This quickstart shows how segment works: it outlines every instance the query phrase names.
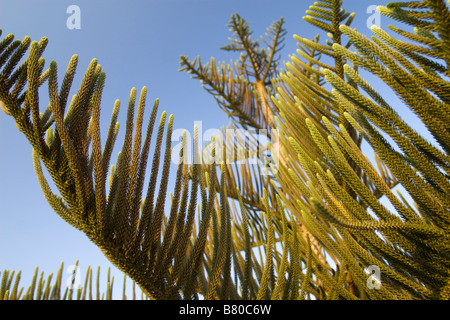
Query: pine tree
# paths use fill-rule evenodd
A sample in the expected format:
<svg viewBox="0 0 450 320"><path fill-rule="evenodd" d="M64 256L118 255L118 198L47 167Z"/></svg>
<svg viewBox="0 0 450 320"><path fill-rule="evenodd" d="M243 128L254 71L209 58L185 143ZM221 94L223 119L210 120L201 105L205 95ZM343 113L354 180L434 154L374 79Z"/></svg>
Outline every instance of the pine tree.
<svg viewBox="0 0 450 320"><path fill-rule="evenodd" d="M57 78L57 65L53 60L46 70L43 54L48 41L16 40L9 34L0 41L0 105L5 113L11 116L32 146L35 170L47 201L60 217L83 233L151 299L448 299L450 295L449 265L450 169L450 112L449 54L450 10L444 0L431 0L392 3L377 10L412 30L389 26L403 41L376 27L372 28L373 35L370 39L350 27L355 15L346 11L340 0L320 0L310 7L304 19L330 38L321 45L321 34L312 40L294 36L300 47L285 65L280 65L279 53L285 40L284 19L274 22L260 41L253 39L249 24L237 14L232 16L228 25L233 33L230 44L222 49L240 54L238 59L230 64L181 57L181 69L198 79L232 120L232 128L262 131L271 142L279 137L279 152L271 154L273 145L261 146L258 140L235 139L231 145L220 136L202 150L197 150L198 132L194 127L194 165L179 161L174 189L167 200L171 150L170 138L175 119L163 112L160 117L154 150L150 150L158 109L157 99L145 130L143 116L147 98L144 87L138 98L135 87L130 92L123 144L115 165L109 165L119 126L117 122L120 102L116 100L105 145L101 146L100 125L101 98L106 76L95 58L91 63L76 94L69 98L78 58L73 55L60 87ZM6 270L2 275L0 299L73 299L73 289L61 296L61 269L54 284L36 276L26 292L19 288L20 275ZM392 104L363 77L366 72L378 78L418 117L430 134L432 141L409 125ZM77 299L92 298L92 272L89 268L84 287L77 290ZM50 104L45 110L40 110L38 88L48 85ZM266 147L266 158L251 162L252 150ZM154 154L146 194L143 185L150 153ZM185 134L178 158L187 158ZM43 170L49 174L58 190L52 191ZM245 150L232 160L225 156L235 150ZM107 287L106 298L111 298L112 283ZM402 187L412 200L394 189ZM166 200L170 209L165 213Z"/></svg>

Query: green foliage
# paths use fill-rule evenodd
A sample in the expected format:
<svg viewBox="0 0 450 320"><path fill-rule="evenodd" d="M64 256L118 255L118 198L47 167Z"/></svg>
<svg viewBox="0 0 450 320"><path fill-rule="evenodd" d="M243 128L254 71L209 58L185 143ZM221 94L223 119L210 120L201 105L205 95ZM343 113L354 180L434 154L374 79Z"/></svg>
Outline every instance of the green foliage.
<svg viewBox="0 0 450 320"><path fill-rule="evenodd" d="M263 163L251 164L249 152L239 155L244 164L210 161L222 152L246 147L238 141L228 146L218 137L202 150L194 149L194 157L201 161L191 165L180 160L168 213L165 213L171 155L170 135L174 124L173 117L162 112L157 130L148 189L144 195L144 182L158 105L156 99L143 140L143 115L146 103L146 89L142 88L135 116L136 89L131 89L123 145L115 165L109 165L119 126L117 122L120 101L115 104L105 145L101 146L100 125L101 97L106 77L95 59L90 64L78 91L67 106L78 57L72 57L60 88L57 79L57 65L53 61L45 71L43 53L48 39L15 41L11 34L0 41L0 105L5 113L11 115L32 146L36 173L46 199L60 217L87 235L109 260L140 286L146 296L157 299L449 299L450 160L449 47L450 11L444 0L433 0L393 3L378 9L381 13L411 27L411 32L391 26L391 30L407 40L400 40L377 27L372 27L373 37L369 38L350 28L354 15L344 10L342 0L324 0L313 3L304 19L330 38L320 45L321 33L313 41L295 36L300 49L281 67L278 55L283 46L285 32L282 19L273 23L263 40L265 47L252 38L249 24L236 13L228 24L233 36L224 50L240 54L239 59L230 64L211 62L203 65L199 56L192 61L182 55L180 69L198 79L232 120L234 128L264 130L270 140L279 131L279 164L272 176L260 174L274 165ZM431 135L432 142L400 117L397 108L362 75L368 74L381 80L422 123ZM20 276L4 271L0 291L0 298L34 298L37 274L26 294L17 288ZM42 279L37 282L37 297L60 299L61 275L53 287ZM368 286L368 267L377 267L381 274L379 289ZM38 90L47 81L50 105L40 112ZM52 191L44 175L44 166L58 191ZM400 185L412 200L392 190ZM184 146L177 157L186 158ZM194 147L199 133L194 127ZM93 277L89 274L86 278L86 285ZM107 289L106 298L111 297L111 290Z"/></svg>
<svg viewBox="0 0 450 320"><path fill-rule="evenodd" d="M83 285L79 284L75 287L76 277L78 276L75 269L78 265L78 260L75 265L74 271L67 281L71 281L70 285L63 286L62 277L64 270L63 262L58 270L55 280L52 273L45 279L43 270L39 275L39 269L36 267L31 284L24 292L24 287L19 287L21 276L21 271L15 273L15 271L4 270L1 273L0 300L113 300L114 277L110 275L110 268L108 268L106 282L106 290L104 293L100 288L100 267L97 268L97 273L95 279L92 268L88 266L84 279ZM150 299L142 292L139 297L136 293L136 284L133 280L132 285L131 297L126 295L126 285L127 275L124 276L122 291L122 300L130 299L135 300L139 299L144 300Z"/></svg>
<svg viewBox="0 0 450 320"><path fill-rule="evenodd" d="M332 45L333 51L348 61L343 70L348 81L331 69L322 69L323 75L333 87L333 99L348 122L346 126L344 120L338 126L324 116L298 115L296 119L303 119L310 134L308 138L293 136L297 129L286 128L286 139L293 145L302 166L297 169L306 171L306 177L299 181L311 189L302 206L293 209L301 212L305 223L319 223L311 228L332 256L337 256L348 265L353 279L359 279L358 291L364 290L365 275L361 272L361 266L375 265L380 267L382 275L382 290L366 292L371 299L378 292L385 298L437 298L442 287L448 280L448 265L449 164L447 135L448 131L448 81L439 69L434 67L437 62L428 63L426 59L440 58L445 61L445 54L433 56L431 46L445 47L445 35L440 33L439 28L427 28L435 42L422 41L425 46L421 49L395 39L376 27L372 29L375 35L371 40L344 24L338 27L357 49L356 54L337 42ZM400 118L395 109L360 76L359 69L365 69L385 82L393 91L422 121L441 148L429 142ZM350 128L357 131L373 150L380 169L385 168L390 171L378 171L361 150ZM442 1L426 1L421 4L421 9L428 9L427 17L445 16L448 9ZM403 186L414 201L415 208L403 202L403 196L397 197L390 190L398 183ZM274 100L286 114L295 92L286 91ZM314 150L320 150L319 156L312 155L303 145L303 140L314 141ZM419 35L422 24L414 20L407 20ZM287 73L285 77L291 89L297 80ZM387 197L394 213L378 199L382 196ZM345 257L342 247L350 248L351 256ZM402 4L409 8L416 8L417 3ZM401 16L414 15L414 10L410 9ZM393 139L395 146L388 143L386 135ZM291 176L287 175L279 181L288 182ZM338 185L351 186L351 191ZM404 55L405 47L412 54ZM447 23L442 20L435 24Z"/></svg>
<svg viewBox="0 0 450 320"><path fill-rule="evenodd" d="M171 134L174 118L162 112L157 131L147 192L143 198L144 181L158 105L156 99L143 140L143 117L146 100L146 88L142 88L135 116L137 92L135 88L130 91L124 141L115 165L109 165L119 126L117 122L120 102L116 100L105 144L102 148L99 126L102 89L105 83L105 76L95 58L90 64L78 91L67 106L69 93L77 65L77 56L73 56L68 66L62 85L58 87L56 62L52 61L48 69L44 71L44 59L40 57L47 42L45 38L39 43L25 39L21 45L12 41L13 36L7 36L2 43L4 64L0 81L0 96L3 111L15 119L17 125L32 145L35 170L45 196L54 211L64 220L84 233L99 248L110 261L138 284L146 296L156 299L198 299L200 295L208 299L238 298L241 294L240 283L245 280L244 290L250 299L255 297L260 280L249 280L252 274L264 268L256 261L257 257L248 248L245 260L245 273L240 273L232 280L231 269L240 268L241 253L232 240L239 246L239 225L230 215L238 216L234 208L229 203L225 188L227 177L224 164L220 171L220 185L217 179L214 164L188 166L186 161L179 161L174 190L171 197L169 215L165 213L171 154ZM48 84L50 103L43 113L40 112L37 90L46 80ZM266 245L263 235L268 231L266 226L262 229L246 233L247 243L259 243L263 250ZM10 77L10 66L19 64L22 47L30 47L30 54ZM46 178L44 167L58 190L52 190ZM198 129L194 127L194 147L198 140ZM184 144L180 151L180 160L186 157ZM265 283L267 293L276 283ZM162 167L161 177L158 182L157 176ZM214 144L210 156L214 157ZM198 158L200 150L194 150ZM107 180L107 171L110 167L110 174ZM183 143L188 143L184 134ZM198 208L198 197L202 202Z"/></svg>
<svg viewBox="0 0 450 320"><path fill-rule="evenodd" d="M228 25L234 37L230 39L231 43L221 48L225 50L240 53L239 59L228 65L221 63L217 64L213 57L209 63L203 65L199 56L190 62L186 56L181 56L181 71L189 72L195 78L200 80L207 91L215 97L221 109L225 111L230 118L245 128L252 128L265 129L271 126L273 120L271 107L268 101L268 93L272 93L272 81L276 75L279 64L279 52L284 46L283 41L286 34L283 18L273 23L267 30L266 37L260 37L267 47L261 48L259 41L251 38L251 31L248 23L237 14L233 14Z"/></svg>

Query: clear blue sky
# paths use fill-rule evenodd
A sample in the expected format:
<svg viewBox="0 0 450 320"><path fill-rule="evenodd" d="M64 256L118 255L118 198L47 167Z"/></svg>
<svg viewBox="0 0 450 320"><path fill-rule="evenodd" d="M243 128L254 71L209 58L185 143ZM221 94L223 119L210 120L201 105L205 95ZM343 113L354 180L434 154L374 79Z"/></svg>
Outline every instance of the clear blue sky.
<svg viewBox="0 0 450 320"><path fill-rule="evenodd" d="M97 58L107 76L102 105L102 121L108 124L114 101L119 98L122 103L121 121L123 133L125 109L131 88L136 87L139 93L143 85L148 87L148 111L156 97L160 99L160 108L175 116L174 128L185 128L191 131L195 121L202 121L204 130L224 126L229 122L212 99L201 87L198 81L190 79L189 74L179 72L179 55L186 55L191 58L200 55L205 62L212 56L221 61L235 59L235 55L220 50L220 46L227 45L230 34L226 26L231 15L236 12L248 21L256 38L264 34L272 22L284 16L288 33L281 60L288 61L288 55L294 53L297 47L293 35L312 38L320 31L301 19L313 1L297 0L168 0L94 1L58 0L48 1L2 0L0 4L0 27L3 31L2 37L12 32L19 40L29 35L33 41L45 36L49 38L49 43L44 54L47 64L52 60L58 62L60 83L70 57L76 53L79 57L79 65L74 88L77 88L91 59ZM36 265L47 274L57 271L62 261L68 267L79 258L82 276L89 264L96 270L99 264L102 269L102 279L106 279L106 269L111 265L94 245L79 231L68 225L54 213L43 197L33 169L30 146L22 134L16 128L12 118L0 113L0 228L0 269L22 270L22 285L28 285ZM370 5L387 4L386 0L346 0L346 9L357 13L353 27L366 34L370 34L365 22L372 15L366 11ZM70 30L66 27L67 7L74 4L81 8L81 30ZM113 268L115 294L121 296L122 274ZM381 23L383 28L392 22L382 17ZM117 148L121 146L119 138Z"/></svg>

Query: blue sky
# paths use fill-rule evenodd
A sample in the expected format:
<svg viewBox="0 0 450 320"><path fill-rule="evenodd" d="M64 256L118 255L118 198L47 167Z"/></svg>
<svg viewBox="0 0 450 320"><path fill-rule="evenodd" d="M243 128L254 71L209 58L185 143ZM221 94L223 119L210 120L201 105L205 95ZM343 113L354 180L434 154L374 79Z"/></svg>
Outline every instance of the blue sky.
<svg viewBox="0 0 450 320"><path fill-rule="evenodd" d="M0 4L0 27L3 31L2 37L12 32L18 40L28 35L33 41L45 36L50 39L45 53L46 67L51 60L57 61L60 83L71 56L77 53L79 60L76 79L73 88L77 88L91 59L97 58L107 76L102 102L102 123L108 124L115 99L120 99L122 107L119 120L124 131L125 108L131 88L136 87L139 93L143 85L148 87L148 112L156 98L160 98L160 111L164 110L175 116L174 127L192 130L195 121L203 121L203 129L220 127L228 124L228 120L211 97L201 87L197 80L192 80L188 74L178 71L180 54L191 58L200 55L205 63L211 56L221 61L229 61L237 56L218 49L228 43L228 38L231 34L226 26L232 14L237 12L249 22L255 38L263 35L272 22L284 16L287 31L286 46L282 52L282 61L288 61L288 55L294 53L297 47L293 34L312 39L319 31L301 19L313 1L295 0L159 0L60 1L2 0ZM68 225L54 213L43 197L33 169L30 146L22 134L16 128L12 118L0 113L0 206L0 269L22 270L22 285L27 285L37 265L46 274L56 272L62 261L66 266L73 265L78 258L83 278L88 264L96 270L99 264L102 270L102 279L106 279L106 269L111 265L94 245L79 231ZM371 14L366 12L370 5L387 4L385 0L349 0L344 2L346 9L357 14L353 27L366 34L371 34L365 23ZM66 22L70 15L65 10L72 4L78 5L81 11L81 29L67 29ZM115 277L115 294L121 294L122 274L113 268L112 272ZM382 17L381 24L383 28L392 22ZM44 85L42 101L45 101L46 89ZM119 138L116 148L121 146Z"/></svg>

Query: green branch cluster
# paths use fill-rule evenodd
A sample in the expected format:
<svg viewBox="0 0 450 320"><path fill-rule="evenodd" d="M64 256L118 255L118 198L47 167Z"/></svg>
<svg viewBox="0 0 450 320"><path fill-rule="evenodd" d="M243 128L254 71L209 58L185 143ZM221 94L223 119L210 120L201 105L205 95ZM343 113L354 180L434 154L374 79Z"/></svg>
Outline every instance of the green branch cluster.
<svg viewBox="0 0 450 320"><path fill-rule="evenodd" d="M345 10L341 0L320 0L311 5L304 19L329 37L325 44L320 43L321 33L312 40L294 36L300 48L281 66L279 59L285 34L283 18L272 24L262 41L253 39L249 24L237 14L232 16L228 26L234 35L222 49L240 54L238 59L230 64L181 57L181 70L198 80L233 122L234 128L265 130L269 139L276 129L280 134L278 166L270 176L260 173L274 168L272 163L250 163L247 152L241 155L242 164L210 162L219 151L246 147L238 144L226 147L218 137L203 150L194 149L194 157L203 161L190 166L183 160L177 168L175 185L166 209L171 153L170 138L175 119L163 112L160 117L153 149L151 143L158 110L157 99L145 129L143 116L148 95L144 87L138 99L135 87L130 92L123 145L115 165L110 163L119 127L117 120L120 102L116 100L105 144L101 145L100 126L101 97L106 78L95 58L89 65L79 89L68 102L78 58L72 56L62 83L58 85L56 62L52 61L46 70L43 55L48 39L33 42L27 37L22 42L7 34L0 42L0 105L5 113L11 115L32 146L35 169L44 194L53 209L61 218L86 234L110 261L138 284L147 297L158 299L448 299L450 284L450 86L448 69L450 60L450 8L444 0L397 2L377 10L403 24L405 29L389 26L399 39L377 27L372 28L373 35L370 39L350 27L355 15ZM432 142L400 116L397 105L389 101L363 74L379 79L419 119L430 134ZM18 280L12 285L12 276L6 271L3 275L0 298L33 298L35 281L26 294L18 293ZM367 286L369 266L376 266L380 271L380 288ZM51 103L44 110L40 109L38 89L46 83ZM60 276L53 290L49 287L44 298L60 299ZM149 183L145 192L144 179L149 160L151 164ZM44 175L44 167L58 190L52 190ZM184 134L179 159L185 159L186 139ZM412 200L393 188L403 187ZM194 147L199 133L194 127Z"/></svg>

